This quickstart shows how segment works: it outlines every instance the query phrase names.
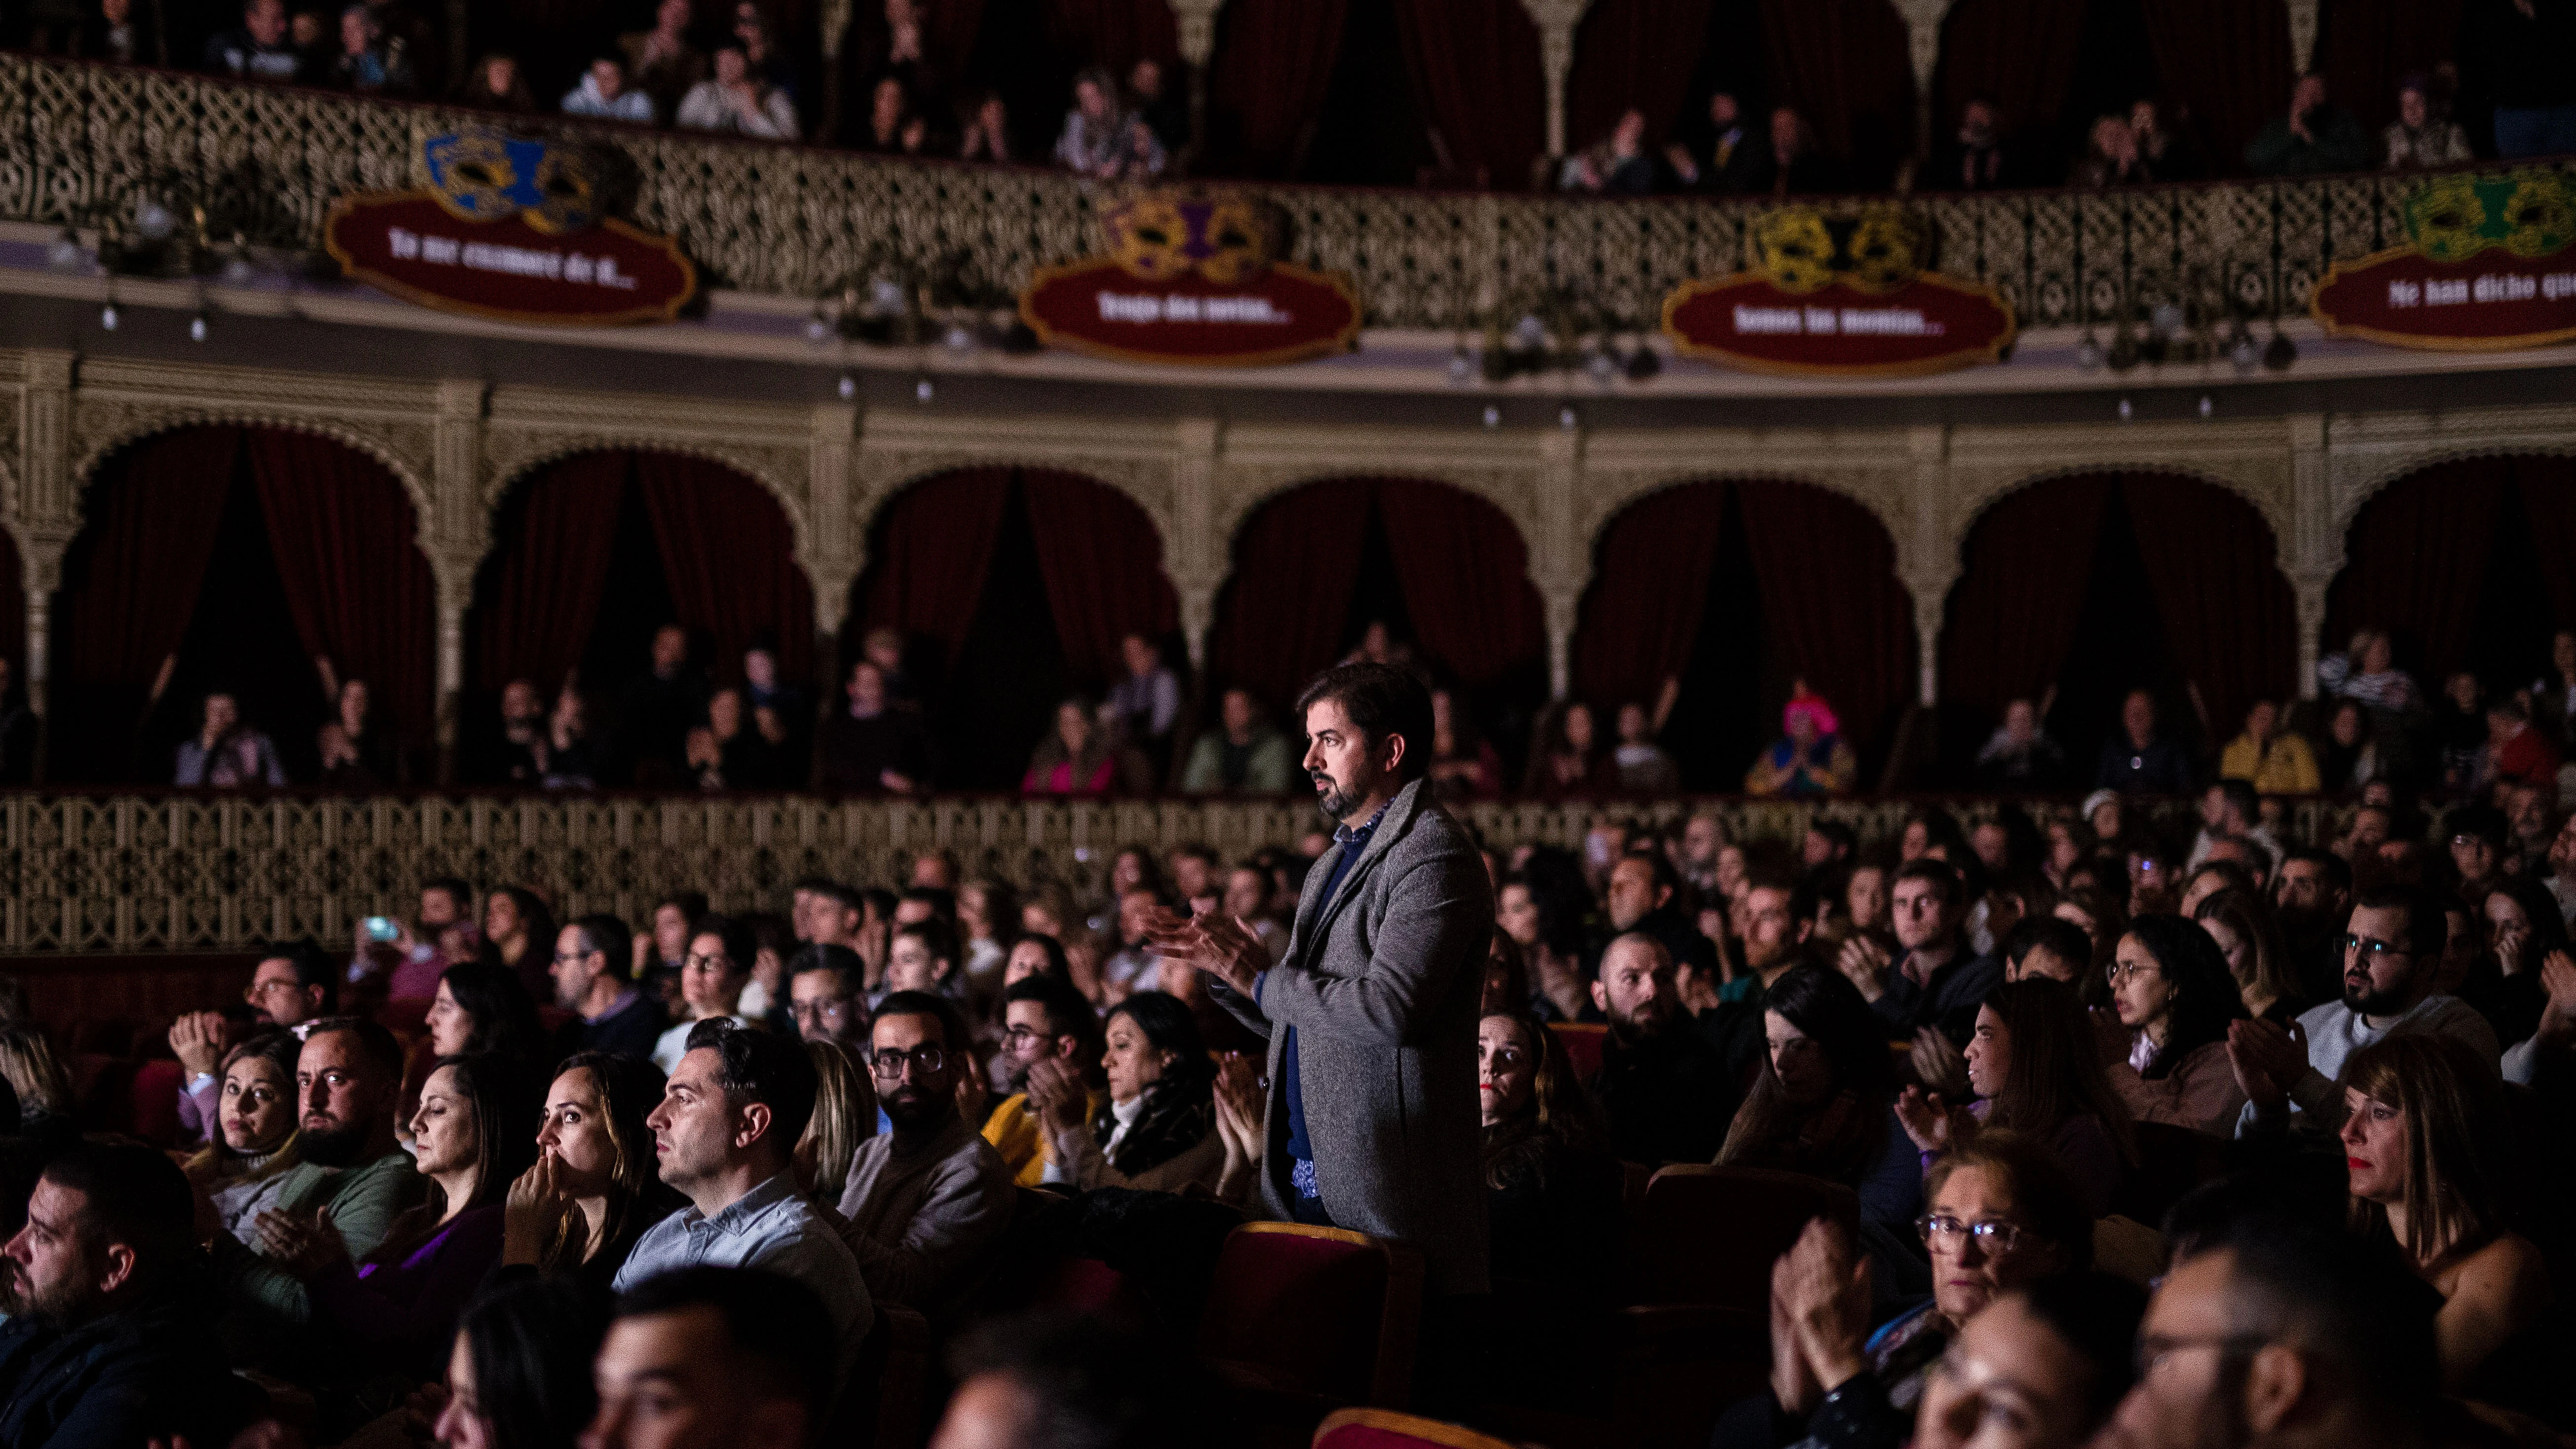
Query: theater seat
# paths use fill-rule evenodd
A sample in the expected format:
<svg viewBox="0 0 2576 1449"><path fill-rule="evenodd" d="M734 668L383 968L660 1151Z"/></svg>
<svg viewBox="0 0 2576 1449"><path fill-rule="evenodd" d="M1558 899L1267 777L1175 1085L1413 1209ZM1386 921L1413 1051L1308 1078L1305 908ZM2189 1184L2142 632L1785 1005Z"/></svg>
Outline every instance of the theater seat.
<svg viewBox="0 0 2576 1449"><path fill-rule="evenodd" d="M424 1033L426 1013L434 998L407 997L388 999L376 1013L378 1021L399 1036L407 1037Z"/></svg>
<svg viewBox="0 0 2576 1449"><path fill-rule="evenodd" d="M880 1301L876 1303L873 1322L831 1431L824 1436L824 1442L862 1446L866 1449L916 1449L925 1440L929 1391L931 1338L926 1318L913 1309Z"/></svg>
<svg viewBox="0 0 2576 1449"><path fill-rule="evenodd" d="M131 1086L133 1135L146 1142L165 1149L178 1146L180 1126L177 1100L184 1083L184 1071L174 1059L151 1059L137 1064Z"/></svg>
<svg viewBox="0 0 2576 1449"><path fill-rule="evenodd" d="M2152 1228L2160 1225L2172 1204L2194 1187L2225 1173L2228 1143L2213 1135L2175 1124L2141 1121L2132 1124L2140 1163L2113 1204L2114 1210Z"/></svg>
<svg viewBox="0 0 2576 1449"><path fill-rule="evenodd" d="M93 1053L76 1053L70 1065L73 1119L84 1132L131 1134L134 1128L133 1091L135 1073L133 1064L122 1058Z"/></svg>
<svg viewBox="0 0 2576 1449"><path fill-rule="evenodd" d="M1446 1422L1378 1408L1341 1409L1326 1417L1312 1438L1312 1449L1456 1449L1516 1449L1510 1442Z"/></svg>
<svg viewBox="0 0 2576 1449"><path fill-rule="evenodd" d="M1811 1220L1823 1217L1856 1231L1859 1205L1851 1188L1795 1173L1746 1168L1678 1164L1656 1172L1626 1221L1624 1281L1626 1303L1713 1305L1767 1316L1772 1265Z"/></svg>
<svg viewBox="0 0 2576 1449"><path fill-rule="evenodd" d="M1549 1030L1556 1039L1577 1079L1587 1083L1600 1072L1607 1026L1599 1023L1561 1023L1549 1023Z"/></svg>
<svg viewBox="0 0 2576 1449"><path fill-rule="evenodd" d="M1422 1291L1422 1267L1418 1250L1346 1230L1262 1221L1235 1227L1223 1245L1199 1329L1198 1349L1247 1420L1297 1431L1300 1437L1333 1408L1355 1405L1395 1406L1409 1398Z"/></svg>

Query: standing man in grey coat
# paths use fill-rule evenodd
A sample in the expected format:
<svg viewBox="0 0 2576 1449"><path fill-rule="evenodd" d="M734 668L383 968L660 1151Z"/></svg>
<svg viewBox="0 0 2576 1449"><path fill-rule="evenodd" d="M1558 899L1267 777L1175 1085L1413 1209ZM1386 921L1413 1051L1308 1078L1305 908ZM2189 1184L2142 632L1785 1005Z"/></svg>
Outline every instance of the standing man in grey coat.
<svg viewBox="0 0 2576 1449"><path fill-rule="evenodd" d="M1425 1255L1429 1293L1450 1298L1486 1292L1489 1263L1481 1152L1476 1031L1482 966L1496 919L1489 879L1468 833L1425 788L1433 725L1428 692L1416 677L1392 666L1351 662L1318 676L1298 702L1309 744L1303 762L1324 813L1337 822L1333 847L1314 863L1288 941L1275 966L1245 923L1209 911L1186 921L1167 915L1149 935L1157 952L1191 962L1217 979L1211 992L1231 1013L1270 1039L1262 1203L1278 1219L1341 1227L1412 1245Z"/></svg>

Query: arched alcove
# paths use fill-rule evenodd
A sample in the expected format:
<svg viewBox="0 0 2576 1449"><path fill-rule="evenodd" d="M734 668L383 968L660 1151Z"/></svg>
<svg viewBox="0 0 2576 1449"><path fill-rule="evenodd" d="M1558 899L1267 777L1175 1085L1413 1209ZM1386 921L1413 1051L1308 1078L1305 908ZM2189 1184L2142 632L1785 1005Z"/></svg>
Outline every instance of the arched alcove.
<svg viewBox="0 0 2576 1449"><path fill-rule="evenodd" d="M2552 632L2576 625L2576 470L2576 456L2524 454L2471 457L2434 464L2388 483L2359 508L2345 536L2345 566L2330 587L2321 652L2342 651L2355 630L2369 626L2389 631L2399 661L2432 692L2454 671L2474 673L2491 689L2524 687L2547 669Z"/></svg>

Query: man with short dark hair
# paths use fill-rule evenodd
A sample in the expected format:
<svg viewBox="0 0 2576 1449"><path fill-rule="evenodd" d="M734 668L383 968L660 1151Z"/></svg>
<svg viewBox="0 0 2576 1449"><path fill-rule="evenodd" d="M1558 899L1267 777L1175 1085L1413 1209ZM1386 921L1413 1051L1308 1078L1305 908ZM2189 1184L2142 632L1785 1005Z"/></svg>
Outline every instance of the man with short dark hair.
<svg viewBox="0 0 2576 1449"><path fill-rule="evenodd" d="M1684 915L1678 873L1662 853L1650 848L1626 852L1611 866L1605 890L1605 906L1612 934L1642 933L1659 941L1677 967L1701 972L1713 980L1718 966L1715 945Z"/></svg>
<svg viewBox="0 0 2576 1449"><path fill-rule="evenodd" d="M775 1271L696 1265L651 1278L622 1293L595 1362L596 1415L581 1441L586 1449L811 1449L830 1418L842 1367L829 1349L837 1326L814 1287Z"/></svg>
<svg viewBox="0 0 2576 1449"><path fill-rule="evenodd" d="M1746 890L1738 924L1743 974L1717 991L1718 1000L1725 1004L1747 1003L1758 1007L1773 982L1801 960L1801 950L1814 928L1808 913L1799 909L1800 890L1770 875L1756 876Z"/></svg>
<svg viewBox="0 0 2576 1449"><path fill-rule="evenodd" d="M559 931L551 969L558 1005L579 1015L579 1024L570 1034L574 1049L614 1052L638 1058L649 1058L665 1028L662 1006L630 981L631 938L624 923L612 915L594 914L578 918Z"/></svg>
<svg viewBox="0 0 2576 1449"><path fill-rule="evenodd" d="M1927 856L1907 862L1896 871L1890 886L1890 921L1903 956L1891 964L1886 951L1869 936L1857 933L1846 940L1836 965L1898 1037L1932 1026L1962 1047L1971 1032L1976 1011L1988 992L2001 982L2001 967L1992 957L1972 955L1964 934L1964 888L1957 871L1944 861Z"/></svg>
<svg viewBox="0 0 2576 1449"><path fill-rule="evenodd" d="M303 78L304 58L289 39L289 15L283 0L250 0L242 7L242 26L213 35L204 48L202 69L236 78L290 84Z"/></svg>
<svg viewBox="0 0 2576 1449"><path fill-rule="evenodd" d="M660 1105L646 1118L654 1136L661 1181L690 1200L690 1206L661 1220L640 1237L614 1282L622 1294L661 1274L703 1265L761 1269L799 1279L822 1296L840 1340L836 1376L845 1378L874 1319L870 1291L839 1235L798 1188L792 1153L815 1108L816 1072L800 1040L713 1020L696 1024Z"/></svg>
<svg viewBox="0 0 2576 1449"><path fill-rule="evenodd" d="M2448 843L2450 858L2458 874L2458 896L2471 903L2480 903L2500 878L2511 830L2503 812L2483 803L2468 803L2453 808L2444 819L2443 828Z"/></svg>
<svg viewBox="0 0 2576 1449"><path fill-rule="evenodd" d="M1028 1101L1027 1081L1034 1066L1053 1060L1080 1077L1092 1077L1101 1054L1099 1020L1087 999L1065 979L1038 974L1015 983L1003 993L1004 1034L1000 1054L1013 1093L994 1108L982 1129L982 1137L996 1149L1018 1186L1034 1187L1046 1181L1052 1158L1051 1140ZM1095 1118L1103 1102L1096 1084L1087 1083L1090 1092L1084 1120Z"/></svg>
<svg viewBox="0 0 2576 1449"><path fill-rule="evenodd" d="M283 787L288 781L270 738L244 722L235 694L220 689L204 697L200 730L177 747L173 784L219 788L258 786ZM253 11L272 0L254 0Z"/></svg>
<svg viewBox="0 0 2576 1449"><path fill-rule="evenodd" d="M2448 932L2443 898L2419 887L2384 887L2365 893L2353 907L2342 943L2344 978L2341 996L2309 1010L2298 1018L2305 1048L2277 1023L2244 1018L2230 1023L2227 1051L2248 1101L2239 1118L2238 1135L2293 1126L2311 1133L2334 1132L2345 1118L2345 1098L2338 1083L2351 1054L2390 1035L2405 1032L2436 1032L2467 1044L2490 1066L2499 1064L2501 1053L2492 1027L2471 1005L2436 991Z"/></svg>
<svg viewBox="0 0 2576 1449"><path fill-rule="evenodd" d="M2051 916L2026 918L2008 934L1998 951L2003 963L2006 982L2044 977L2077 988L2092 972L2092 947L2082 929L2061 918Z"/></svg>
<svg viewBox="0 0 2576 1449"><path fill-rule="evenodd" d="M1209 1408L1197 1368L1188 1355L1171 1354L1162 1345L1091 1316L1053 1311L989 1320L965 1336L950 1355L957 1389L931 1442L931 1449L1183 1449L1208 1443Z"/></svg>
<svg viewBox="0 0 2576 1449"><path fill-rule="evenodd" d="M2186 863L2186 870L2198 867L2222 842L2252 840L2261 846L2269 859L2277 859L2281 853L2278 843L2260 823L2260 799L2250 781L2228 777L2214 782L2203 790L2199 806L2202 826Z"/></svg>
<svg viewBox="0 0 2576 1449"><path fill-rule="evenodd" d="M846 707L828 711L820 725L815 752L815 788L828 792L861 795L915 795L929 789L932 763L930 742L919 711L891 696L886 671L871 659L863 658L852 667L845 689Z"/></svg>
<svg viewBox="0 0 2576 1449"><path fill-rule="evenodd" d="M868 1138L858 1149L839 1208L849 1246L873 1293L940 1319L972 1287L1010 1221L1015 1205L1012 1174L997 1151L960 1114L955 1092L960 1073L973 1070L967 1025L955 1005L942 995L898 990L882 1002L872 1023L867 1064L891 1131Z"/></svg>
<svg viewBox="0 0 2576 1449"><path fill-rule="evenodd" d="M2340 995L2342 963L2337 941L2349 912L2354 875L2352 865L2332 851L2305 847L2285 855L2273 879L2272 896L2302 995L2317 1001ZM2571 841L2571 860L2576 860L2576 841Z"/></svg>
<svg viewBox="0 0 2576 1449"><path fill-rule="evenodd" d="M791 1014L799 1035L807 1041L829 1041L851 1050L854 1060L864 1056L867 1013L859 996L859 982L865 972L863 963L854 951L839 945L807 945L789 957L786 966Z"/></svg>
<svg viewBox="0 0 2576 1449"><path fill-rule="evenodd" d="M1475 1027L1495 914L1491 882L1473 839L1439 804L1426 782L1433 732L1430 696L1418 677L1395 665L1357 661L1328 670L1307 687L1297 706L1310 744L1303 760L1322 810L1336 825L1332 845L1310 870L1288 941L1275 960L1247 924L1206 911L1185 922L1167 917L1152 935L1156 949L1212 976L1211 996L1252 1030L1270 1035L1262 1202L1269 1214L1302 1222L1344 1227L1415 1245L1427 1258L1429 1289L1435 1296L1481 1294L1488 1280Z"/></svg>
<svg viewBox="0 0 2576 1449"><path fill-rule="evenodd" d="M2131 692L2123 702L2120 729L2104 743L2097 764L2095 786L2128 793L2183 795L2192 791L2191 763L2177 745L2158 736L2157 711L2152 695L2143 689Z"/></svg>
<svg viewBox="0 0 2576 1449"><path fill-rule="evenodd" d="M339 967L314 943L308 940L273 948L259 959L244 996L262 1027L289 1027L336 1012ZM192 1143L211 1140L217 1129L221 1084L216 1074L230 1035L223 1016L215 1011L183 1014L175 1019L167 1037L184 1077L177 1101L181 1141Z"/></svg>
<svg viewBox="0 0 2576 1449"><path fill-rule="evenodd" d="M963 976L957 969L958 952L953 931L935 919L898 924L889 947L886 985L890 993L925 992L956 1000L963 997Z"/></svg>
<svg viewBox="0 0 2576 1449"><path fill-rule="evenodd" d="M192 1193L185 1176L166 1156L131 1141L80 1141L49 1161L28 1200L25 1226L6 1244L4 1304L11 1318L0 1330L0 1443L15 1449L123 1449L182 1434L199 1444L223 1445L263 1407L259 1393L228 1373L208 1342L209 1308L193 1292Z"/></svg>
<svg viewBox="0 0 2576 1449"><path fill-rule="evenodd" d="M324 1212L355 1263L382 1245L396 1217L421 1199L426 1187L394 1133L404 1068L403 1050L390 1031L371 1019L341 1015L312 1023L298 1057L296 1077L300 1122L296 1142L300 1162L287 1169L274 1217L307 1228ZM231 1298L268 1332L257 1334L272 1365L298 1359L302 1336L291 1331L312 1322L312 1306L306 1282L221 1232L212 1239L215 1267Z"/></svg>
<svg viewBox="0 0 2576 1449"><path fill-rule="evenodd" d="M1193 795L1272 795L1290 790L1294 776L1293 753L1285 736L1267 720L1250 692L1237 688L1225 691L1220 700L1219 729L1200 734L1191 749L1181 782L1182 793Z"/></svg>
<svg viewBox="0 0 2576 1449"><path fill-rule="evenodd" d="M1677 995L1672 958L1655 937L1632 932L1615 938L1605 951L1590 993L1609 1024L1599 1071L1590 1084L1609 1127L1609 1149L1620 1158L1651 1168L1674 1162L1713 1162L1739 1102L1723 1055L1686 1020Z"/></svg>

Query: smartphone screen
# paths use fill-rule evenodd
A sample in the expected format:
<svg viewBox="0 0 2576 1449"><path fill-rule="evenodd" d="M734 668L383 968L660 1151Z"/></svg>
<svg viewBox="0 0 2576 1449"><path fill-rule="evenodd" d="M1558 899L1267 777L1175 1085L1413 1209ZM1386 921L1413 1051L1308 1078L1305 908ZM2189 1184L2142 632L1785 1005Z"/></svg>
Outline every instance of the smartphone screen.
<svg viewBox="0 0 2576 1449"><path fill-rule="evenodd" d="M398 939L399 932L395 923L389 918L378 916L367 917L364 923L371 940L389 943Z"/></svg>

